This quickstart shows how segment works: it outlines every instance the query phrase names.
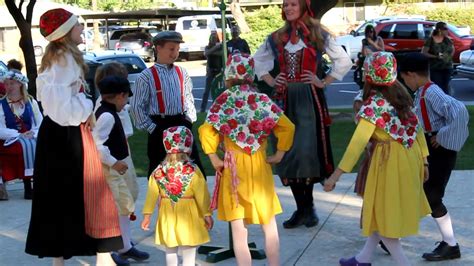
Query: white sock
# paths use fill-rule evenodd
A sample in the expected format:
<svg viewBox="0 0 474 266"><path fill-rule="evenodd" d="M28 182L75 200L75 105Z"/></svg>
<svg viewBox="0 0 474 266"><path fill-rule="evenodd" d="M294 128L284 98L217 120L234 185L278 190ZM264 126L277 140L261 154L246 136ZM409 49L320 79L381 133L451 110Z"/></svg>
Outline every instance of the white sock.
<svg viewBox="0 0 474 266"><path fill-rule="evenodd" d="M124 253L128 251L132 248L130 235L131 237L130 221L129 216L119 216L119 221L124 248L119 250L118 253Z"/></svg>
<svg viewBox="0 0 474 266"><path fill-rule="evenodd" d="M52 265L55 266L62 266L66 265L64 263L64 258L62 257L54 257L52 260Z"/></svg>
<svg viewBox="0 0 474 266"><path fill-rule="evenodd" d="M169 266L178 266L178 256L177 251L178 253L178 249L177 247L171 248L166 247L166 265Z"/></svg>
<svg viewBox="0 0 474 266"><path fill-rule="evenodd" d="M380 237L381 239L389 251L394 260L396 261L397 265L402 266L410 266L411 264L408 259L405 255L402 248L401 244L400 239L394 238L388 238L381 236Z"/></svg>
<svg viewBox="0 0 474 266"><path fill-rule="evenodd" d="M374 251L380 240L380 237L377 232L375 232L370 236L368 237L362 250L355 257L358 262L365 263L371 263L372 261Z"/></svg>
<svg viewBox="0 0 474 266"><path fill-rule="evenodd" d="M104 252L106 253L96 253L96 265L99 266L116 266L116 265L112 258L110 253L108 252Z"/></svg>
<svg viewBox="0 0 474 266"><path fill-rule="evenodd" d="M196 251L196 247L192 246L183 246L179 248L183 257L183 261L182 266L195 266Z"/></svg>
<svg viewBox="0 0 474 266"><path fill-rule="evenodd" d="M454 236L453 228L452 226L452 222L449 213L445 213L447 214L443 216L438 218L434 218L441 234L444 242L445 242L450 246L456 246L457 242Z"/></svg>

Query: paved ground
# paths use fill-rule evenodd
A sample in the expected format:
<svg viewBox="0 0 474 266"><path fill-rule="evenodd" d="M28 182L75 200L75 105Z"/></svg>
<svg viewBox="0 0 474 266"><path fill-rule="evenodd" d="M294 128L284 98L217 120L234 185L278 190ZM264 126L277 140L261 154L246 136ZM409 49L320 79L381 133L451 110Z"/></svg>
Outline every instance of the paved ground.
<svg viewBox="0 0 474 266"><path fill-rule="evenodd" d="M337 265L339 257L348 257L354 255L364 245L364 238L360 236L359 219L361 200L352 192L355 178L354 174L344 175L333 193L325 193L319 185L314 190L315 201L320 219L320 224L314 228L283 229L280 224L293 213L294 205L290 190L281 186L280 181L276 180L278 194L284 210L283 214L277 216L281 241L281 265ZM456 265L474 265L474 199L472 195L474 188L474 171L456 171L452 176L446 194L446 203L451 213L455 229L462 251L462 258L448 262L432 263L425 262L420 256L423 252L431 250L439 237L436 226L429 216L421 221L420 235L403 239L403 246L413 265L431 265L435 266ZM29 219L31 202L22 199L22 183L9 185L10 201L0 201L0 266L35 265L51 265L51 259L39 259L24 253L24 248ZM145 263L134 263L131 265L164 265L164 253L161 248L155 246L153 232L144 232L139 227L141 216L132 224L132 236L141 249L152 253L149 261ZM227 245L227 223L221 222L216 222L215 227L211 232L212 245ZM390 257L378 248L376 252L374 265L395 265ZM263 248L263 238L261 230L256 226L250 226L250 240L255 241L258 247ZM66 265L94 265L94 257L75 257L68 261ZM146 178L139 178L141 192L137 205L138 210L142 210L146 189ZM205 255L198 255L197 265L214 265L205 262ZM235 259L230 259L216 264L218 265L235 265ZM254 260L254 265L266 265L265 260ZM213 187L213 178L209 178L209 188Z"/></svg>

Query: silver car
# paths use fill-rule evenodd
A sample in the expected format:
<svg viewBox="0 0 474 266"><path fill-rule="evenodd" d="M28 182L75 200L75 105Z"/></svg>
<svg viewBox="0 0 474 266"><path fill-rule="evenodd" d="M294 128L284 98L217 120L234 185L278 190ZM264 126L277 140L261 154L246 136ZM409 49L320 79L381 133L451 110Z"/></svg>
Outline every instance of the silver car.
<svg viewBox="0 0 474 266"><path fill-rule="evenodd" d="M459 76L471 79L474 79L474 50L472 50L473 47L471 46L471 50L468 50L461 52L460 57L460 65L457 66L456 70Z"/></svg>

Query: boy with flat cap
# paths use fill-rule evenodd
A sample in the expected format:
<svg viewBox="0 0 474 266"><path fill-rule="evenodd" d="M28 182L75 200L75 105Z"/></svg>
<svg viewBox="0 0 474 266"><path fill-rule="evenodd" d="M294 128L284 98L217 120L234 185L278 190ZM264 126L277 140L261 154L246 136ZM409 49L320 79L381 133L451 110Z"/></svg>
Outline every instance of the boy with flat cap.
<svg viewBox="0 0 474 266"><path fill-rule="evenodd" d="M467 126L469 118L467 110L464 104L443 92L441 88L430 80L429 63L429 58L420 53L409 53L401 61L400 70L401 76L409 88L416 93L414 103L418 118L423 126L429 150L428 163L429 179L423 186L432 211L432 215L442 236L442 240L432 252L423 254L423 258L429 261L437 261L460 258L461 254L459 247L454 235L451 219L443 200L445 190L456 161L457 152L460 151L469 134Z"/></svg>
<svg viewBox="0 0 474 266"><path fill-rule="evenodd" d="M165 149L163 145L162 136L164 130L170 127L177 126L185 126L192 130L192 123L197 120L192 91L193 85L190 77L185 69L174 64L179 55L180 45L183 41L181 33L173 31L162 31L153 38L153 43L156 50L156 61L153 66L143 71L138 77L135 84L134 92L135 96L131 100L131 114L137 129L148 131L148 150L149 166L148 177L152 172L165 157L166 153ZM195 143L194 141L191 157L204 174L204 170L200 161Z"/></svg>
<svg viewBox="0 0 474 266"><path fill-rule="evenodd" d="M96 119L96 123L92 133L101 159L103 172L114 198L119 214L119 220L122 237L124 241L124 248L111 255L117 265L129 265L127 258L131 258L138 261L142 261L149 258L149 254L141 251L131 245L130 240L131 233L130 228L130 219L135 209L135 200L133 196L132 188L128 185L127 179L135 178L134 168L133 168L127 140L121 120L118 114L124 108L128 101L129 97L133 95L131 90L129 81L125 78L111 75L104 78L97 84L102 98L101 105L97 109L95 113Z"/></svg>

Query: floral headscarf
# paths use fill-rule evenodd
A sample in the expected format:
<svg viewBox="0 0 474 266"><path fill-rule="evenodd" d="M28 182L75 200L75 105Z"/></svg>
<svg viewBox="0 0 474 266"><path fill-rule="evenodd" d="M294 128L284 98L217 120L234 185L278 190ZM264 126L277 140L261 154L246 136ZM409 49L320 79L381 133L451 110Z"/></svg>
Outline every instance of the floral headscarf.
<svg viewBox="0 0 474 266"><path fill-rule="evenodd" d="M167 154L171 154L180 153L185 153L190 154L192 150L193 136L191 130L184 126L174 126L176 127L171 127L163 131L163 143Z"/></svg>
<svg viewBox="0 0 474 266"><path fill-rule="evenodd" d="M27 85L29 81L28 78L19 71L17 70L11 70L9 71L0 73L0 80L5 80L9 79L11 80L15 80L21 83L26 86Z"/></svg>
<svg viewBox="0 0 474 266"><path fill-rule="evenodd" d="M255 77L254 64L254 60L251 56L247 54L235 53L236 54L229 55L227 60L225 69L224 73L226 80L236 79L237 80L242 80L249 84L253 83Z"/></svg>
<svg viewBox="0 0 474 266"><path fill-rule="evenodd" d="M366 82L376 85L385 86L390 86L396 81L397 77L397 63L395 58L393 54L389 52L375 52L368 56L367 57L364 62L364 74Z"/></svg>
<svg viewBox="0 0 474 266"><path fill-rule="evenodd" d="M417 117L412 111L408 119L402 120L398 117L396 109L385 99L383 97L381 93L375 93L367 99L357 115L358 118L364 118L386 132L388 134L395 140L401 144L406 148L411 148L416 138L419 125Z"/></svg>

